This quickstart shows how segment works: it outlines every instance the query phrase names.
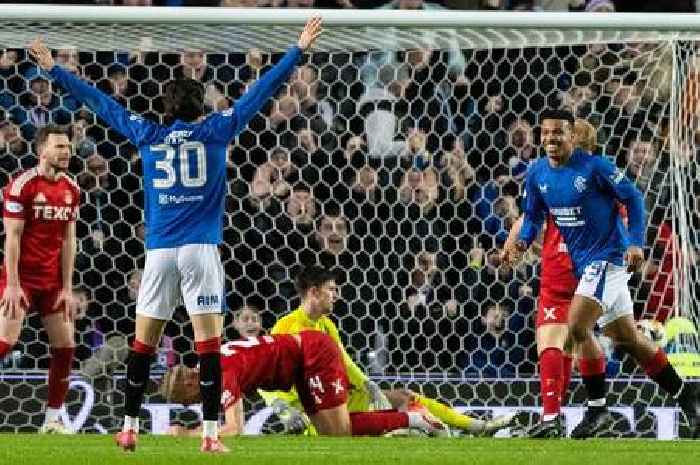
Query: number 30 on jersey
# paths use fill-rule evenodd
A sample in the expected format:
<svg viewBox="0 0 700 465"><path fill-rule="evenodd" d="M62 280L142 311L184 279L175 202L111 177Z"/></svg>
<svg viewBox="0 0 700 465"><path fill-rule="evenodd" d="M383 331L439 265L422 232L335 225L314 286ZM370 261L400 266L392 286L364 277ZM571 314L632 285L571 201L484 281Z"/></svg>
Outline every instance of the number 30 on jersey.
<svg viewBox="0 0 700 465"><path fill-rule="evenodd" d="M203 187L206 183L206 151L205 146L200 142L192 141L181 144L178 148L167 144L154 145L150 147L152 153L164 152L164 159L155 161L155 168L165 174L165 177L161 177L153 180L153 187L157 189L165 189L172 188L177 183L177 175L174 164L179 162L180 170L180 182L182 186L190 188L197 187ZM194 163L196 173L192 174L190 171L190 158L193 154L195 158Z"/></svg>

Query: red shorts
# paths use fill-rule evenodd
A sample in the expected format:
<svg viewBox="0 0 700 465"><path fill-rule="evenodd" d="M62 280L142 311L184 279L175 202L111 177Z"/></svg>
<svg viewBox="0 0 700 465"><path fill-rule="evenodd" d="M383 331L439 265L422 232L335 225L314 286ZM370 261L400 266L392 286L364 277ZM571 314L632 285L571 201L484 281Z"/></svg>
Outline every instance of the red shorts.
<svg viewBox="0 0 700 465"><path fill-rule="evenodd" d="M549 324L566 324L568 321L568 313L573 294L566 294L553 292L545 288L542 288L538 300L536 322L536 327Z"/></svg>
<svg viewBox="0 0 700 465"><path fill-rule="evenodd" d="M21 286L27 299L29 302L29 307L26 312L35 310L39 312L40 316L43 316L63 311L63 308L53 308L61 291L61 286L58 286L46 288L41 288L22 284ZM3 294L6 286L6 282L4 279L0 279L0 296Z"/></svg>
<svg viewBox="0 0 700 465"><path fill-rule="evenodd" d="M349 384L346 371L338 345L326 334L315 331L305 331L300 333L303 368L296 383L299 399L308 415L313 415L319 411L337 407L347 402Z"/></svg>

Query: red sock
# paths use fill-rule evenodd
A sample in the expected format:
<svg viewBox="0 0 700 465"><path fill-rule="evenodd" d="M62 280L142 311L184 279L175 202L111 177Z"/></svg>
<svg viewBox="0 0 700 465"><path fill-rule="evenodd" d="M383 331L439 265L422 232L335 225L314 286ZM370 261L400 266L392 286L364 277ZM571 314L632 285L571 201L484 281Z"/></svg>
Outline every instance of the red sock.
<svg viewBox="0 0 700 465"><path fill-rule="evenodd" d="M10 351L11 347L6 341L2 340L0 340L0 359L4 358L7 354Z"/></svg>
<svg viewBox="0 0 700 465"><path fill-rule="evenodd" d="M393 410L383 410L385 411L359 412L350 413L350 417L353 436L378 436L390 431L402 428L406 428L410 425L407 413Z"/></svg>
<svg viewBox="0 0 700 465"><path fill-rule="evenodd" d="M549 347L544 349L540 356L539 362L540 368L540 385L543 410L544 415L558 414L560 412L561 400L560 396L562 383L563 355L559 348Z"/></svg>
<svg viewBox="0 0 700 465"><path fill-rule="evenodd" d="M74 350L74 347L65 347L63 348L52 348L48 376L48 399L47 403L48 407L57 409L63 405L69 385L69 377L71 369Z"/></svg>
<svg viewBox="0 0 700 465"><path fill-rule="evenodd" d="M195 349L196 353L200 355L207 354L216 354L220 353L221 339L220 337L216 337L201 341L195 341Z"/></svg>
<svg viewBox="0 0 700 465"><path fill-rule="evenodd" d="M665 366L669 363L666 354L663 349L659 348L652 358L640 364L648 376L653 379L657 375L663 370Z"/></svg>
<svg viewBox="0 0 700 465"><path fill-rule="evenodd" d="M562 376L562 381L560 395L562 405L566 404L572 371L573 360L571 356L567 354L563 354L562 363L563 361Z"/></svg>

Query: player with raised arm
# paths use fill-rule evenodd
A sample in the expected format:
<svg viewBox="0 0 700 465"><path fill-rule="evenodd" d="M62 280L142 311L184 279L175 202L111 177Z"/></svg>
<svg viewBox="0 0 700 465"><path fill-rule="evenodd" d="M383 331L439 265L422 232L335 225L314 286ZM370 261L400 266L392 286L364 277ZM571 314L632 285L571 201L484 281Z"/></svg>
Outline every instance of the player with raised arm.
<svg viewBox="0 0 700 465"><path fill-rule="evenodd" d="M118 445L129 452L135 449L139 427L138 416L149 376L152 356L159 342L164 327L181 297L191 318L195 340L195 347L200 359L200 385L203 408L202 452L223 452L227 450L218 439L217 426L221 395L220 336L221 332L220 317L224 303L224 273L218 250L222 237L226 183L227 146L290 76L302 54L321 33L321 18L315 16L306 25L296 46L291 47L277 65L266 73L229 110L204 116L204 87L197 80L179 79L165 85L164 105L167 116L175 121L169 126L159 125L132 114L110 97L55 64L50 52L38 39L31 45L30 53L60 86L91 109L112 128L130 140L139 149L144 171L146 239L146 260L136 308L135 336L127 365L124 430L116 436Z"/></svg>
<svg viewBox="0 0 700 465"><path fill-rule="evenodd" d="M300 270L295 279L296 289L302 300L301 304L297 309L278 320L271 330L271 334L296 334L305 330L316 330L327 334L339 347L350 382L348 408L352 412L392 408L402 410L428 412L449 426L473 434L487 434L509 425L513 419L513 415L498 416L490 420L481 420L459 412L449 406L438 401L405 389L382 391L378 385L367 377L347 353L342 343L338 329L330 317L337 298L337 288L334 273L329 269L317 266L310 266ZM298 399L295 391L285 392L261 393L266 400L281 417L289 429L295 429L303 423L299 417Z"/></svg>
<svg viewBox="0 0 700 465"><path fill-rule="evenodd" d="M348 382L339 347L329 336L317 331L304 331L299 334L249 337L224 344L221 349L223 386L222 402L225 413L225 422L221 430L221 435L237 435L243 432L244 418L242 401L244 395L254 393L257 389L286 390L295 387L305 411L319 434L336 436L379 435L398 429L414 428L431 435L446 433L446 427L428 414L421 412L378 411L347 413ZM168 370L160 389L168 401L187 405L199 402L199 393L197 387L198 369L180 365ZM195 430L187 430L180 427L171 427L170 434L183 435L197 434Z"/></svg>
<svg viewBox="0 0 700 465"><path fill-rule="evenodd" d="M642 248L644 238L645 214L642 196L632 183L604 157L592 157L580 149L574 149L573 134L574 116L565 110L546 110L541 115L541 137L547 157L538 159L528 170L525 185L524 221L517 241L509 245L508 253L516 257L523 253L535 239L548 213L552 216L563 237L573 263L578 285L569 310L569 334L573 343L588 396L588 407L583 419L572 432L572 438L588 438L607 430L614 419L606 407L605 374L605 358L592 330L597 322L614 343L632 356L659 386L676 399L686 417L692 434L698 435L697 420L700 403L695 386L691 383L683 383L662 349L658 348L635 327L631 297L627 284L631 271L638 270L644 259ZM617 200L626 207L629 227L627 231L619 214Z"/></svg>
<svg viewBox="0 0 700 465"><path fill-rule="evenodd" d="M5 261L0 274L0 358L4 357L17 341L27 310L37 310L48 337L51 353L48 374L48 397L42 433L72 433L62 422L60 417L68 388L75 344L74 333L75 302L72 291L72 279L76 249L76 222L80 199L80 187L66 174L71 154L71 147L67 133L57 126L49 125L39 129L35 136L35 151L39 157L39 165L20 174L10 181L3 191L3 222L5 230Z"/></svg>
<svg viewBox="0 0 700 465"><path fill-rule="evenodd" d="M560 415L561 407L565 400L570 381L572 369L572 357L565 346L568 336L568 311L577 286L573 266L563 239L551 216L548 215L544 230L541 255L540 288L537 303L535 322L540 381L540 393L543 410L542 421L527 431L527 436L531 438L558 438L565 435ZM596 129L585 120L577 119L575 123L574 138L575 145L590 153L595 149ZM509 254L520 232L523 219L522 215L514 224L504 246L503 265L511 266L517 258Z"/></svg>

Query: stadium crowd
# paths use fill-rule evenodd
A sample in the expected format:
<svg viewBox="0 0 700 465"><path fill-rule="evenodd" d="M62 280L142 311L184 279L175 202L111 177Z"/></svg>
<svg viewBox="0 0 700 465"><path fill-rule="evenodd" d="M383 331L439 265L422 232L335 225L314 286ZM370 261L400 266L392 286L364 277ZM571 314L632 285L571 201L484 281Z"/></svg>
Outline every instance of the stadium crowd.
<svg viewBox="0 0 700 465"><path fill-rule="evenodd" d="M518 216L522 183L528 162L538 155L537 116L544 106L566 107L598 128L597 153L613 157L645 195L649 217L647 267L632 282L636 317L664 320L674 304L671 265L674 241L670 220L668 128L671 51L656 43L480 50L409 50L404 52L318 53L309 56L277 97L258 115L230 148L229 189L222 255L227 275L227 304L232 310L248 304L262 308L266 328L298 304L290 276L299 264L319 262L340 271L341 299L334 313L349 347L366 364L380 332L386 337L386 372L438 372L501 377L532 374L535 370L533 310L538 288L538 257L533 253L515 270L500 266L500 253L509 229ZM0 183L36 162L30 142L36 129L49 121L68 126L75 153L70 169L84 192L78 225L79 251L76 263L84 318L79 320L78 360L85 360L111 336L132 335L135 302L144 260L143 196L140 162L136 149L54 85L21 50L0 50ZM193 49L180 54L139 50L131 52L86 52L67 46L56 51L56 61L101 88L136 113L158 121L163 109L158 96L165 82L183 75L205 83L209 110L224 111L279 56L252 49L247 53L206 53ZM407 8L567 9L624 8L627 2L527 1L423 2L419 0L401 0L386 7ZM191 348L192 333L183 308L166 328L167 365L184 353L185 362L196 360ZM37 322L32 320L20 339L25 348L22 368L46 367L46 345L36 337ZM284 6L275 2L223 2L224 6ZM289 1L286 7L334 6L310 1ZM126 1L122 4L188 4L181 2ZM374 6L373 2L358 2L357 7Z"/></svg>

